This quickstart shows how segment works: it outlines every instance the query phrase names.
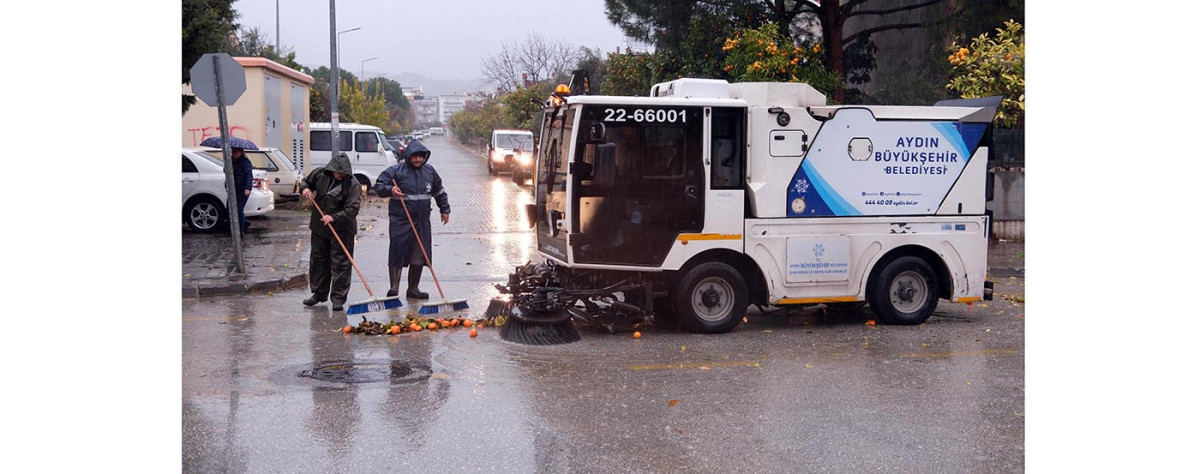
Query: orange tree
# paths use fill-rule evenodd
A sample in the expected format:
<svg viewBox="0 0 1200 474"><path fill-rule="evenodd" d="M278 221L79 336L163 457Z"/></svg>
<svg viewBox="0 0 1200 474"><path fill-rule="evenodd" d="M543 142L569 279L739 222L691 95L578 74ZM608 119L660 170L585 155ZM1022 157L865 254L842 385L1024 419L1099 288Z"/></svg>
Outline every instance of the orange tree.
<svg viewBox="0 0 1200 474"><path fill-rule="evenodd" d="M991 38L985 33L973 39L969 46L952 45L947 59L952 66L951 77L947 88L958 93L962 98L975 98L999 95L1004 97L995 121L1001 126L1008 128L1023 126L1025 93L1024 65L1025 53L1024 34L1020 23L1010 20L1001 28L997 28L995 37Z"/></svg>
<svg viewBox="0 0 1200 474"><path fill-rule="evenodd" d="M776 23L767 23L757 28L737 30L731 38L726 39L722 49L725 53L724 70L735 82L806 82L829 97L843 85L837 74L826 69L820 59L821 45L795 45L790 38L780 34Z"/></svg>

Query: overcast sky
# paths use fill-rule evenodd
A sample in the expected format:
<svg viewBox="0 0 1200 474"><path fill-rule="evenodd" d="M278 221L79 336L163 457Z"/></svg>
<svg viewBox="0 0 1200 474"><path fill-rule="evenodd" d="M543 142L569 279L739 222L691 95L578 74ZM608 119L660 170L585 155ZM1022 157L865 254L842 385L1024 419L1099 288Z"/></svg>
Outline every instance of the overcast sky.
<svg viewBox="0 0 1200 474"><path fill-rule="evenodd" d="M407 1L385 0L341 0L336 3L337 32L361 26L360 30L342 34L340 66L358 76L366 58L380 57L365 63L366 76L411 72L437 79L472 80L481 78L481 64L484 59L498 52L502 43L521 42L532 32L570 44L610 52L627 45L623 33L606 19L603 0L437 0ZM329 0L278 0L280 41L284 47L293 47L299 63L312 67L328 66L330 61ZM258 26L271 44L275 42L277 0L238 0L232 5L240 14L238 22L247 27Z"/></svg>

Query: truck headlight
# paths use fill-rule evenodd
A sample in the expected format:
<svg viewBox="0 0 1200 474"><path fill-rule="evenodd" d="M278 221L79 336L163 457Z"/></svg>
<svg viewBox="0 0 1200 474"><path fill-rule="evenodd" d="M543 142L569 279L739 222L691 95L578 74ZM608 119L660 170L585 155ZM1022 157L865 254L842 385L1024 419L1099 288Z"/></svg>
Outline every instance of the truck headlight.
<svg viewBox="0 0 1200 474"><path fill-rule="evenodd" d="M528 154L520 154L516 157L519 163L524 166L530 165L532 162L532 156Z"/></svg>

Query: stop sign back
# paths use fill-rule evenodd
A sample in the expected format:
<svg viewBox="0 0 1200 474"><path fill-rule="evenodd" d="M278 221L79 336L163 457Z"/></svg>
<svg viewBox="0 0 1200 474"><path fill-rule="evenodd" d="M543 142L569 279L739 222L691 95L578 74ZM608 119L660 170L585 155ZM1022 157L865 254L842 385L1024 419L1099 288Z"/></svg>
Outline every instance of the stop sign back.
<svg viewBox="0 0 1200 474"><path fill-rule="evenodd" d="M230 105L236 102L246 89L245 71L243 67L227 53L210 53L202 56L190 69L192 93L209 106L217 106L218 102L214 62L213 58L215 57L220 66L221 75L220 82L224 98L225 105Z"/></svg>

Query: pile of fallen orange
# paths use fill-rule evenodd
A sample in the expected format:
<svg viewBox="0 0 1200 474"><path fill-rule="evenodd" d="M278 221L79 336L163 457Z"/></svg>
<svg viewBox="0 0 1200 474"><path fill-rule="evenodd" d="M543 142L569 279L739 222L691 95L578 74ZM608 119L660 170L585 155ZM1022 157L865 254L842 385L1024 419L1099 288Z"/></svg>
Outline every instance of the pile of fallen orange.
<svg viewBox="0 0 1200 474"><path fill-rule="evenodd" d="M394 320L384 323L369 321L364 317L362 322L357 326L346 325L341 331L346 334L387 335L393 335L410 332L419 332L423 330L435 331L441 329L461 327L470 328L480 324L476 321L468 318L414 318L410 316L403 322L398 322ZM469 336L476 337L477 333L476 329L471 329Z"/></svg>

